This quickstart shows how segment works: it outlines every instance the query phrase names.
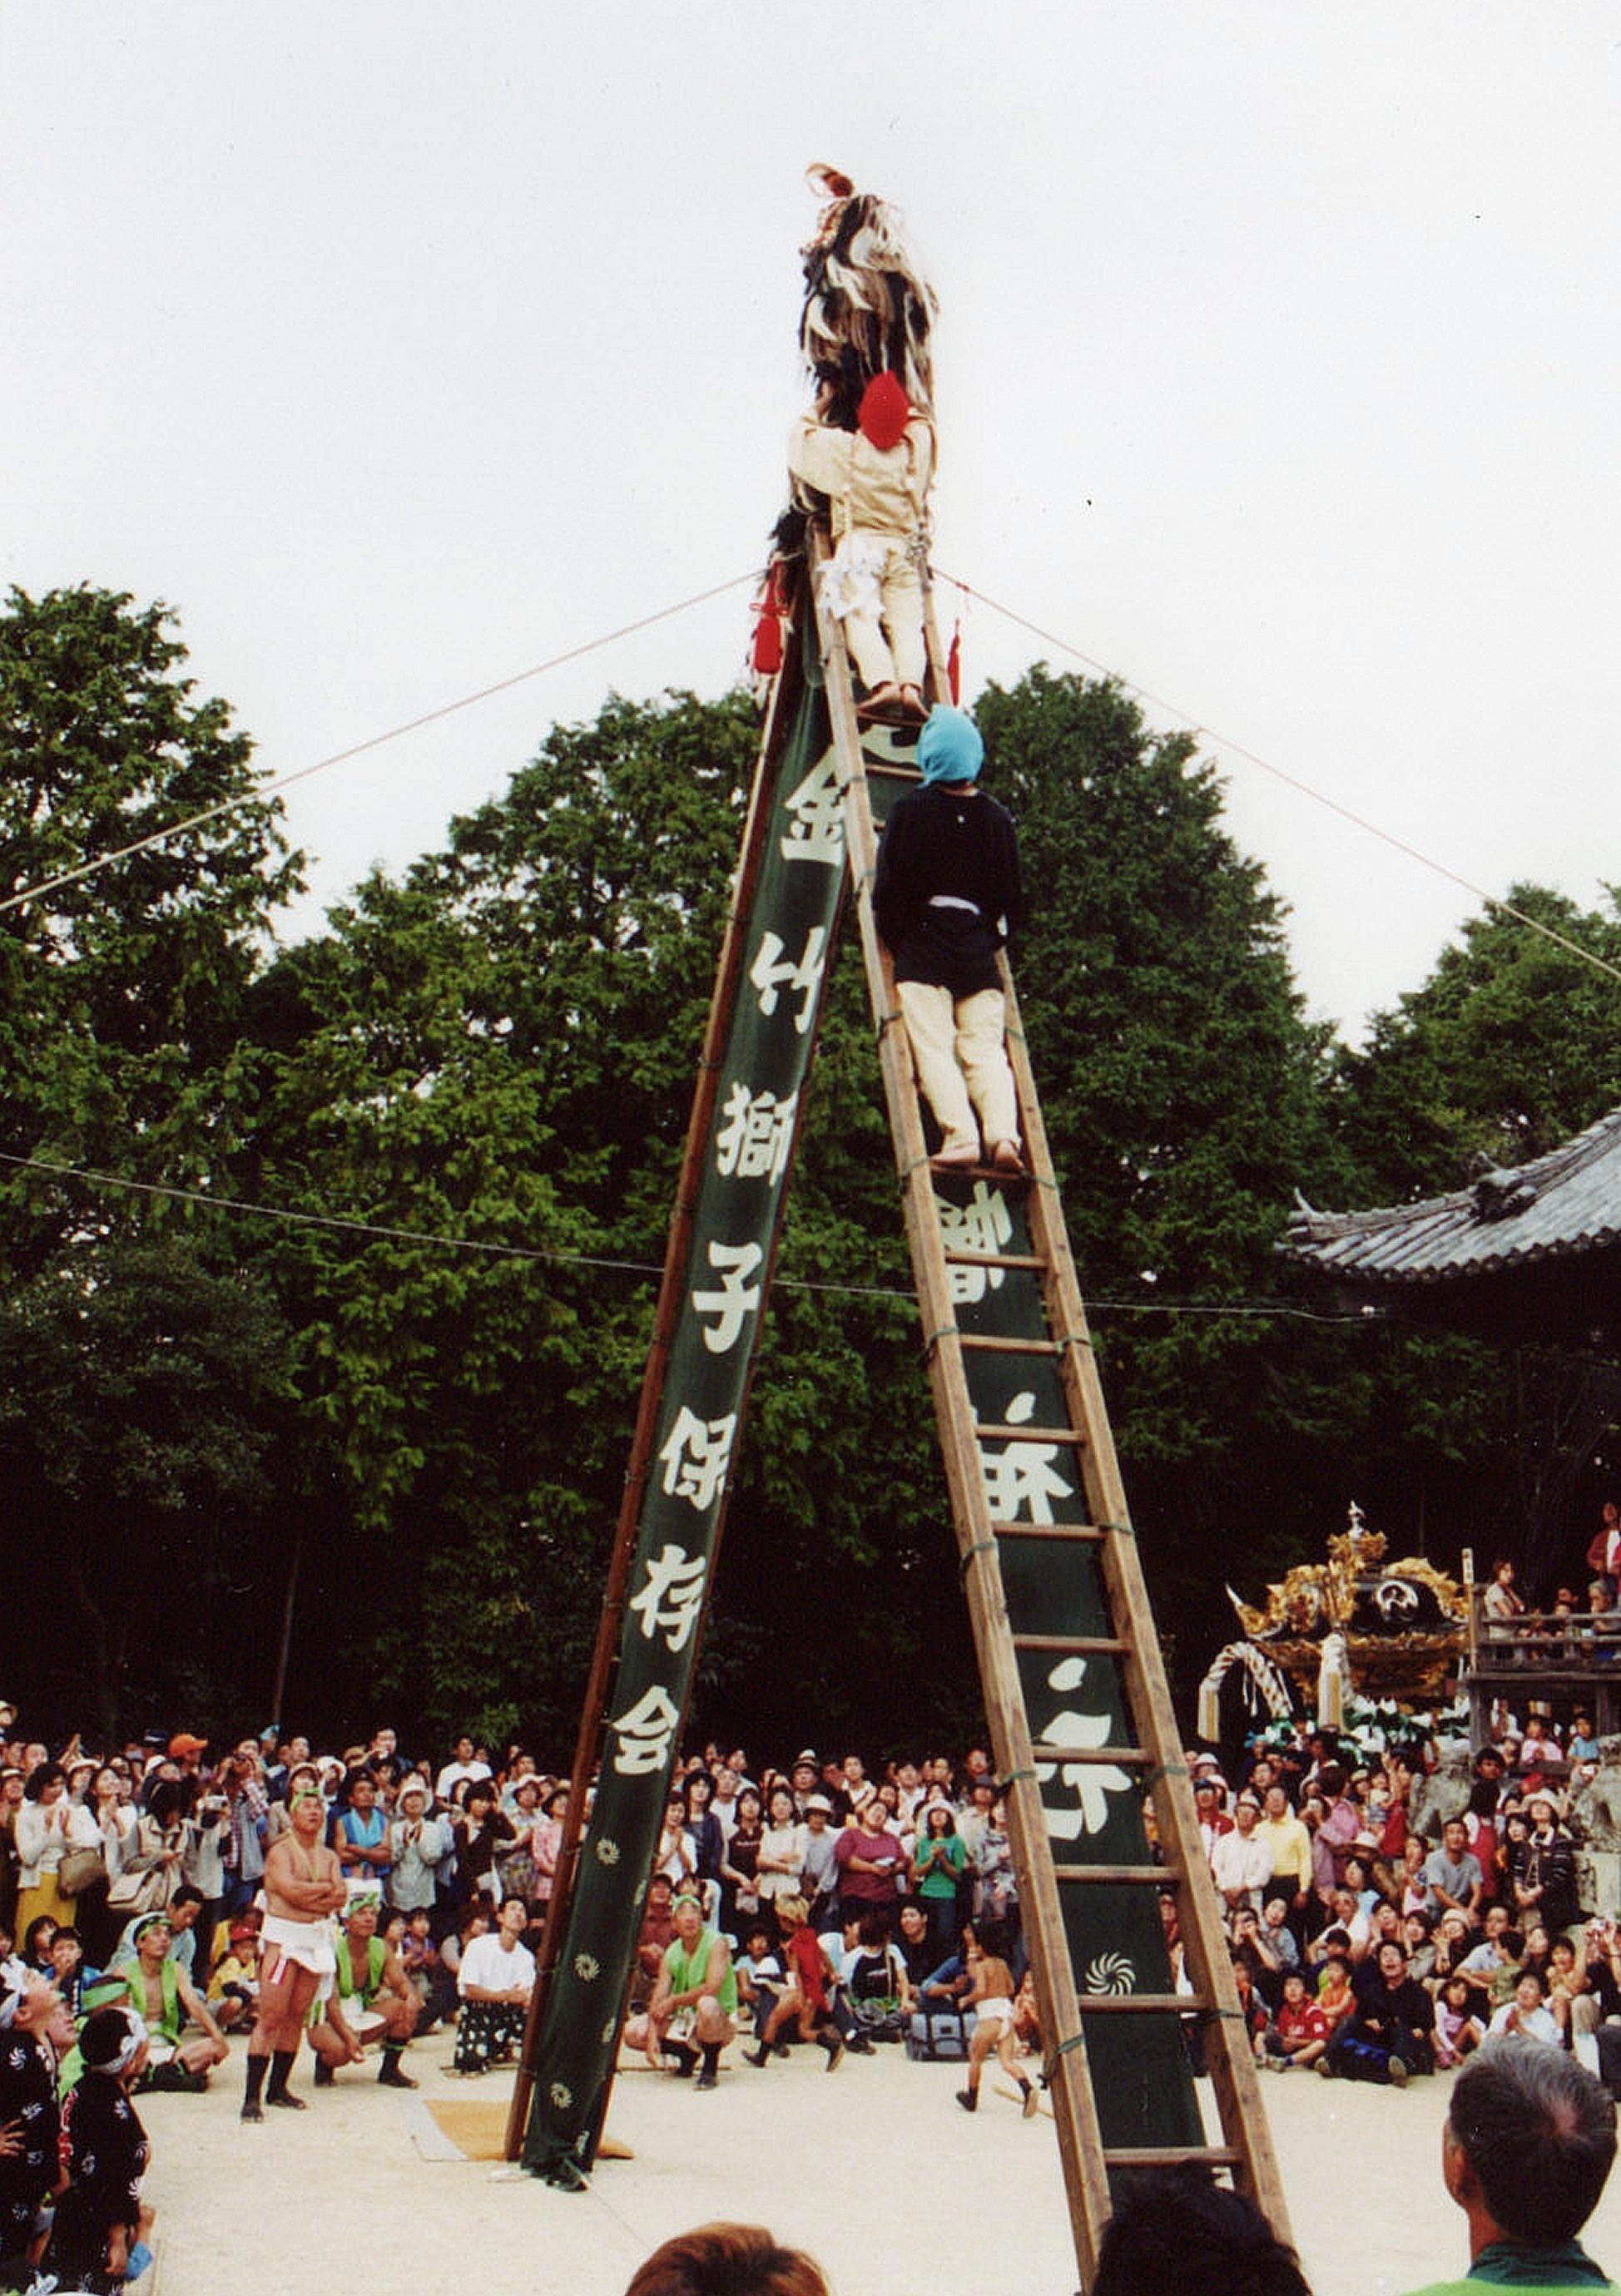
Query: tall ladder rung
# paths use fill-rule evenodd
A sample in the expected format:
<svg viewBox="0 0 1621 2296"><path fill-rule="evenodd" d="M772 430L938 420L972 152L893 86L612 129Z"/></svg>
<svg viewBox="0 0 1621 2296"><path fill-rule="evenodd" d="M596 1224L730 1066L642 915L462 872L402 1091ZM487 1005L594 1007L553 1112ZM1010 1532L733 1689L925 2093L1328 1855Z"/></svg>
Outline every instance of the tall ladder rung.
<svg viewBox="0 0 1621 2296"><path fill-rule="evenodd" d="M1147 1994L1134 1993L1116 1995L1080 1994L1075 1999L1075 2009L1083 2016L1151 2013L1207 2014L1214 2005L1208 1996L1197 1993Z"/></svg>
<svg viewBox="0 0 1621 2296"><path fill-rule="evenodd" d="M975 1422L974 1428L975 1439L982 1440L1039 1442L1046 1445L1085 1447L1089 1439L1084 1432L1074 1428L1006 1423Z"/></svg>
<svg viewBox="0 0 1621 2296"><path fill-rule="evenodd" d="M1120 1656L1127 1653L1131 1646L1123 1637L1110 1636L1091 1636L1016 1632L1012 1637L1016 1649L1086 1656Z"/></svg>
<svg viewBox="0 0 1621 2296"><path fill-rule="evenodd" d="M959 1265L964 1267L1043 1272L1048 1265L1046 1259L1039 1254L991 1253L976 1252L957 1248L946 1248L943 1256L948 1265Z"/></svg>
<svg viewBox="0 0 1621 2296"><path fill-rule="evenodd" d="M1053 1871L1060 1882L1090 1885L1108 1883L1172 1888L1181 1878L1174 1870L1162 1866L1118 1864L1081 1866L1056 1864Z"/></svg>
<svg viewBox="0 0 1621 2296"><path fill-rule="evenodd" d="M1108 2169L1189 2166L1238 2167L1245 2157L1238 2149L1227 2146L1105 2148L1103 2157Z"/></svg>
<svg viewBox="0 0 1621 2296"><path fill-rule="evenodd" d="M1063 1343L1054 1341L958 1332L959 1345L967 1351L1059 1357L1063 1355Z"/></svg>
<svg viewBox="0 0 1621 2296"><path fill-rule="evenodd" d="M1025 1522L999 1521L992 1519L992 1527L999 1541L1010 1538L1018 1538L1058 1544L1070 1543L1084 1545L1100 1545L1111 1536L1110 1527L1093 1525L1042 1525Z"/></svg>
<svg viewBox="0 0 1621 2296"><path fill-rule="evenodd" d="M1109 1745L1084 1748L1067 1748L1051 1745L1043 1741L1037 1741L1033 1749L1036 1761L1044 1764L1108 1766L1148 1768L1155 1766L1156 1757L1149 1750L1131 1746Z"/></svg>

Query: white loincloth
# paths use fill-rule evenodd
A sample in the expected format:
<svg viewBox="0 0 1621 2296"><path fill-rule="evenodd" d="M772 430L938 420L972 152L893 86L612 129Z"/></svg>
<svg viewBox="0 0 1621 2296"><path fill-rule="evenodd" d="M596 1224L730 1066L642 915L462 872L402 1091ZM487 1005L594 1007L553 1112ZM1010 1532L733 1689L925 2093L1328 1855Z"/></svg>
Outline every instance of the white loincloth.
<svg viewBox="0 0 1621 2296"><path fill-rule="evenodd" d="M1015 2016L1015 2005L1012 1999L1003 1997L991 1997L974 2005L979 2018L983 2021L1008 2026L1013 2023Z"/></svg>
<svg viewBox="0 0 1621 2296"><path fill-rule="evenodd" d="M261 1926L261 1946L276 1946L278 1956L276 1968L263 1980L274 1984L282 1960L292 1962L318 1978L317 2001L325 2001L333 1993L336 1978L335 1942L332 1921L325 1917L303 1922L266 1914Z"/></svg>

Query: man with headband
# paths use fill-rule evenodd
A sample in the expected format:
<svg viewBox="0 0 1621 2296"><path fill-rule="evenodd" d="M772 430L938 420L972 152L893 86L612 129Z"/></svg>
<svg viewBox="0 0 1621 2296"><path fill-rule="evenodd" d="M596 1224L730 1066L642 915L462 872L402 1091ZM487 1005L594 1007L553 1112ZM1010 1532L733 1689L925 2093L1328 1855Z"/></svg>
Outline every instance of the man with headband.
<svg viewBox="0 0 1621 2296"><path fill-rule="evenodd" d="M344 1906L347 1892L336 1855L325 1841L325 1808L317 1771L307 1765L290 1774L288 1783L289 1828L267 1851L262 1884L267 1910L261 1934L262 1957L258 2014L249 2044L243 2120L262 2121L261 2094L265 2103L301 2111L305 2100L292 2095L287 2084L310 2008L333 1992L337 1966L333 1918Z"/></svg>
<svg viewBox="0 0 1621 2296"><path fill-rule="evenodd" d="M336 1986L322 2020L309 2030L310 2048L316 2059L314 2079L317 2087L329 2086L340 2067L362 2061L365 2045L381 2041L383 2056L377 2079L383 2085L409 2089L417 2085L400 2067L399 2057L416 2030L421 2005L399 1956L376 1936L383 1891L375 1885L351 1887L341 1932L336 1943Z"/></svg>
<svg viewBox="0 0 1621 2296"><path fill-rule="evenodd" d="M946 1170L985 1164L1010 1175L1024 1171L1016 1090L1005 1044L1005 1005L997 959L1007 938L1023 922L1023 895L1015 825L1004 808L977 787L984 745L973 720L960 710L938 705L932 711L917 746L923 785L904 791L889 815L879 851L873 894L876 926L893 958L896 988L919 1084L942 1133L934 1165Z"/></svg>
<svg viewBox="0 0 1621 2296"><path fill-rule="evenodd" d="M138 2013L125 2005L103 2005L87 2016L79 2040L84 2070L68 2098L62 2114L62 2152L69 2185L58 2198L44 2268L62 2288L103 2287L138 2276L150 2257L141 2245L152 2225L152 2210L141 2200L141 2184L148 2161L147 2136L128 2095L147 2062L148 2036Z"/></svg>

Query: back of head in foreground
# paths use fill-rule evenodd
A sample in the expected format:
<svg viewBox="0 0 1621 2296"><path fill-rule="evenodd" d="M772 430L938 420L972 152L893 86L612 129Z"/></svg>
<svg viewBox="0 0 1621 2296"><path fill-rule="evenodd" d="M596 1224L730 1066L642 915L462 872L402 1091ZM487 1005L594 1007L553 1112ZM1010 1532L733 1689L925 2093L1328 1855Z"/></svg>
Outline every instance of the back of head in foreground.
<svg viewBox="0 0 1621 2296"><path fill-rule="evenodd" d="M1254 2201L1216 2183L1197 2167L1141 2171L1120 2180L1115 2209L1103 2235L1090 2296L1312 2296L1294 2250L1277 2237Z"/></svg>
<svg viewBox="0 0 1621 2296"><path fill-rule="evenodd" d="M709 2224L665 2242L640 2266L629 2285L625 2296L829 2296L827 2282L816 2263L806 2253L781 2247L765 2227L721 2222Z"/></svg>
<svg viewBox="0 0 1621 2296"><path fill-rule="evenodd" d="M1535 2248L1557 2247L1575 2240L1599 2201L1614 2160L1617 2140L1615 2104L1604 2087L1575 2059L1547 2045L1505 2035L1485 2044L1467 2062L1454 2082L1446 2126L1444 2167L1448 2191L1469 2218L1472 2255L1494 2240Z"/></svg>

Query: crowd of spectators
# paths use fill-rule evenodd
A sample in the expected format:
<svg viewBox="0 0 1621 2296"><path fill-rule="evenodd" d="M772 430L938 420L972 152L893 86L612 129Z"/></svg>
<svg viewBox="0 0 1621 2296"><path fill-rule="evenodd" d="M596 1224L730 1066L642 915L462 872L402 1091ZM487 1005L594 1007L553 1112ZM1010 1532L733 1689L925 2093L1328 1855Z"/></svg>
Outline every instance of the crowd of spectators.
<svg viewBox="0 0 1621 2296"><path fill-rule="evenodd" d="M472 2074L511 2054L520 2035L567 1814L569 1784L515 1746L492 1753L465 1736L440 1767L407 1758L389 1728L334 1755L272 1730L218 1751L189 1732L92 1756L76 1737L61 1755L21 1737L0 1709L0 2130L31 2083L61 2104L91 2081L81 2122L124 2127L112 2088L128 2111L128 2162L145 2152L128 2098L146 2087L201 2088L257 2015L265 1857L289 1824L289 1788L321 1793L321 1829L348 1885L333 1997L312 2038L318 2086L381 2040L384 2080L410 2087L399 2058L413 2034L457 2021L456 2070ZM1366 1761L1321 1733L1253 1748L1226 1777L1215 1755L1193 1758L1194 1797L1257 2063L1388 2083L1459 2064L1490 2034L1509 2033L1572 2052L1621 2085L1621 1933L1611 1917L1582 1915L1568 1797L1599 1759L1590 1723L1578 1712L1561 1726L1537 1714L1479 1754L1456 1800L1422 1830L1415 1815L1428 1761L1418 1749ZM686 1898L726 1948L732 2014L761 2068L795 2038L842 2054L897 2038L967 2059L971 2105L982 2062L994 2050L1028 2112L1034 2096L1010 2052L1041 2045L1005 1814L988 1751L893 1760L870 1775L861 1758L802 1751L783 1767L753 1771L745 1751L710 1744L680 1762L655 1855L633 1980L631 2038L656 2062L687 2070L657 2002ZM0 2189L12 2249L62 2177L54 2136L39 2159L0 2153ZM133 2201L106 2241L126 2256L140 2243L137 2176ZM1165 1930L1175 1974L1181 1954L1168 1895Z"/></svg>
<svg viewBox="0 0 1621 2296"><path fill-rule="evenodd" d="M1214 1881L1223 1903L1234 1971L1257 2063L1280 2070L1313 2066L1322 2074L1393 2084L1461 2063L1488 2035L1509 2033L1576 2053L1595 2072L1621 2086L1621 1938L1613 1917L1578 1906L1578 1841L1569 1816L1572 1791L1594 1775L1600 1751L1588 1715L1576 1710L1562 1726L1545 1712L1529 1715L1522 1730L1500 1710L1497 1735L1452 1795L1420 1792L1435 1751L1416 1747L1364 1761L1325 1734L1297 1731L1289 1742L1257 1745L1227 1779L1214 1754L1194 1759L1194 1797Z"/></svg>

